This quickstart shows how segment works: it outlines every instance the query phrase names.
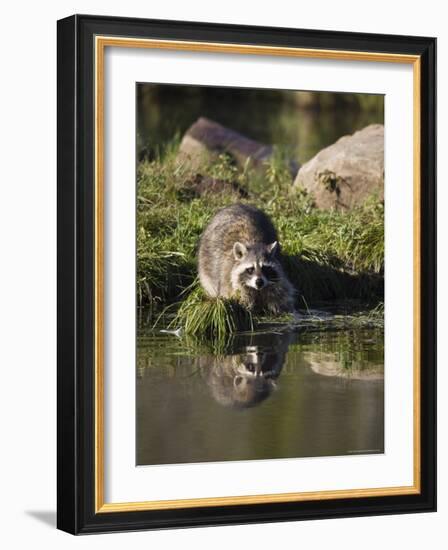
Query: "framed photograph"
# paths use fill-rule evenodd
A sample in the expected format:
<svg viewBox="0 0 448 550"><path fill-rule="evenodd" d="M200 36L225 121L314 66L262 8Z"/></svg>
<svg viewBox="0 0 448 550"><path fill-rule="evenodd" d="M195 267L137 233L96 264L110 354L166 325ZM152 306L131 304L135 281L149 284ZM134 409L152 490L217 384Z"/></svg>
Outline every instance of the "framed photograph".
<svg viewBox="0 0 448 550"><path fill-rule="evenodd" d="M434 511L436 507L435 384L436 325L435 188L435 38L427 38L74 15L58 22L58 527L72 534Z"/></svg>

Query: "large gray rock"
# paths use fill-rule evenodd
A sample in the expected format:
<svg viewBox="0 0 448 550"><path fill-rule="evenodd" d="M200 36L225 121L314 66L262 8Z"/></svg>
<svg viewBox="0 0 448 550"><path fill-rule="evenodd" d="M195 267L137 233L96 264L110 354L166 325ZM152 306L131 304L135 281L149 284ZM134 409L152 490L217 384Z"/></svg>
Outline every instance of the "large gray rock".
<svg viewBox="0 0 448 550"><path fill-rule="evenodd" d="M223 153L229 154L241 169L249 162L253 168L265 169L267 162L273 153L273 148L248 138L231 129L227 128L216 122L201 116L187 131L183 137L179 149L178 160L183 163L188 163L188 167L195 171L202 167L204 162L214 158ZM291 163L291 170L294 177L296 175L298 167L295 163Z"/></svg>
<svg viewBox="0 0 448 550"><path fill-rule="evenodd" d="M325 209L333 208L342 209L349 209L365 201L370 195L375 194L382 200L384 196L384 125L374 124L368 126L352 135L344 136L332 145L324 149L301 167L296 177L294 185L303 187L313 197L317 207Z"/></svg>

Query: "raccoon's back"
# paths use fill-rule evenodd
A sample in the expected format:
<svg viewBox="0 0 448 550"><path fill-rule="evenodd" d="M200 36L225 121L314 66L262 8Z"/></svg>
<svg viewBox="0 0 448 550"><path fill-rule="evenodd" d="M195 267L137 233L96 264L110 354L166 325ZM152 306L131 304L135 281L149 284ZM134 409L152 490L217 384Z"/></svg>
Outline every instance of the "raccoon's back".
<svg viewBox="0 0 448 550"><path fill-rule="evenodd" d="M277 240L276 231L271 221L267 215L259 209L249 205L235 204L218 211L205 230L201 240L200 247L213 245L213 249L225 253L230 253L235 242L241 242L247 245L257 242L261 242L265 244L269 244Z"/></svg>

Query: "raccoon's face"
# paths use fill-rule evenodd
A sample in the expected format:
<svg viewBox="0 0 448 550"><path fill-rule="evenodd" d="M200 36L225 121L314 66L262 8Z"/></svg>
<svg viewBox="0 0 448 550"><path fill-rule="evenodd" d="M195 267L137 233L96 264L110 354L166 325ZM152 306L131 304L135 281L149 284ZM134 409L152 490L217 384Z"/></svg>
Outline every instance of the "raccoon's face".
<svg viewBox="0 0 448 550"><path fill-rule="evenodd" d="M266 360L266 354L259 350L257 346L247 346L245 352L239 355L234 356L235 366L234 364L235 380L239 378L245 378L249 379L263 376L264 373L263 366Z"/></svg>
<svg viewBox="0 0 448 550"><path fill-rule="evenodd" d="M232 270L232 284L234 289L249 288L259 291L269 285L278 281L281 275L281 268L277 256L279 246L277 242L272 243L267 245L260 243L255 244L251 246L246 246L242 243L236 242L233 247L233 254L236 261L235 265Z"/></svg>
<svg viewBox="0 0 448 550"><path fill-rule="evenodd" d="M209 379L213 394L216 400L222 404L238 408L245 408L254 406L260 403L270 395L276 385L270 372L265 372L266 354L257 349L257 347L248 347L245 352L235 355L228 356L221 361L211 373Z"/></svg>
<svg viewBox="0 0 448 550"><path fill-rule="evenodd" d="M276 381L281 371L285 357L285 355L277 352L274 348L265 348L261 349L257 346L247 346L239 353L218 359L211 369L207 367L207 382L216 401L223 405L241 409L258 405L271 395L277 386Z"/></svg>

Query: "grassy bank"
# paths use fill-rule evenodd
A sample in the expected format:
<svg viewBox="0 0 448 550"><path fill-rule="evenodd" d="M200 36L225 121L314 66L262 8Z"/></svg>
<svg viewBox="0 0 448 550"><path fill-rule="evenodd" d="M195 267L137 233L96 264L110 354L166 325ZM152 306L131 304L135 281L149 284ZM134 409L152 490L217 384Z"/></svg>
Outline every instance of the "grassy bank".
<svg viewBox="0 0 448 550"><path fill-rule="evenodd" d="M230 184L217 192L198 192L196 174L191 173L188 166L176 161L177 146L173 143L154 160L141 162L138 167L137 218L137 303L142 306L150 306L156 311L171 303L185 300L196 278L196 247L204 227L219 208L238 201L250 203L263 209L273 220L278 230L285 259L285 268L298 293L299 306L308 306L319 300L354 298L381 302L383 289L384 228L383 204L372 199L364 205L347 213L316 210L306 193L292 189L292 178L282 155L278 151L262 175L247 167L239 171L226 156L222 155L212 161L204 162L199 173ZM201 295L197 289L184 305L184 313L200 309ZM208 316L212 326L214 312L203 311L201 319ZM252 321L239 311L236 317L243 319L245 325ZM221 312L230 308L238 308L233 304L220 304Z"/></svg>

